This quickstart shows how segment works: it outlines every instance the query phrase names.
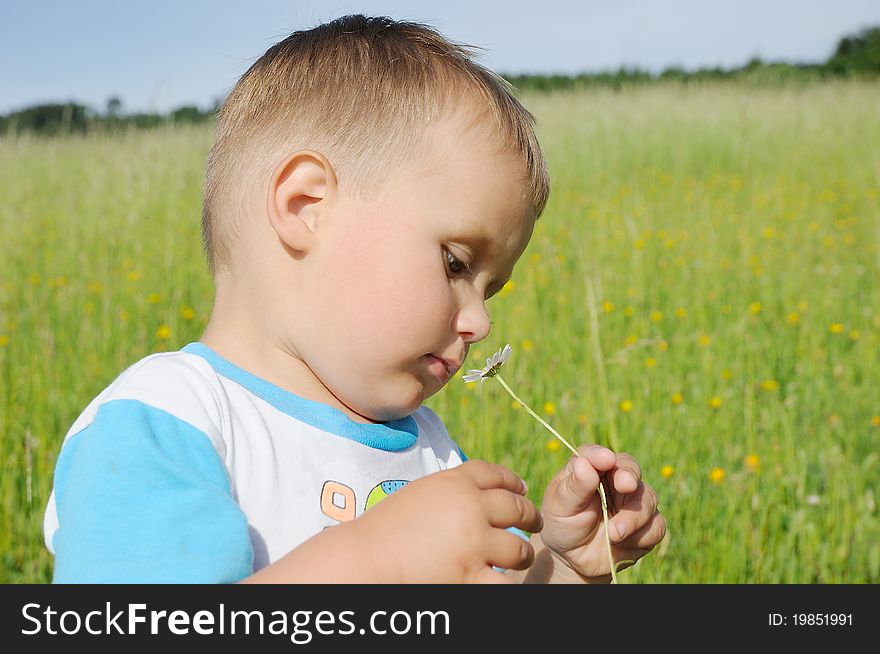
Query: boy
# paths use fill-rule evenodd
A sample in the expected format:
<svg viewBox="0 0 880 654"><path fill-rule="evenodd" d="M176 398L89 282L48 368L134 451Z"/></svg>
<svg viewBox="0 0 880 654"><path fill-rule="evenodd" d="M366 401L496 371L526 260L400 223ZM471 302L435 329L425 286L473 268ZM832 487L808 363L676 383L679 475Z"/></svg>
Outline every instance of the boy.
<svg viewBox="0 0 880 654"><path fill-rule="evenodd" d="M438 417L421 403L442 388L464 362L469 346L490 332L484 301L505 285L548 198L549 180L530 116L498 77L471 61L465 51L423 25L350 15L286 39L269 49L241 78L219 112L215 142L208 160L203 211L204 242L215 285L215 301L204 337L179 352L150 355L129 368L91 403L71 428L60 453L44 526L47 546L56 553L55 582L406 582L607 581L610 573L596 488L602 475L617 511L611 523L616 560L639 559L663 537L665 525L633 459L589 446L550 482L541 512L526 498L525 482L501 466L465 459ZM530 543L511 532L514 528L534 532Z"/></svg>

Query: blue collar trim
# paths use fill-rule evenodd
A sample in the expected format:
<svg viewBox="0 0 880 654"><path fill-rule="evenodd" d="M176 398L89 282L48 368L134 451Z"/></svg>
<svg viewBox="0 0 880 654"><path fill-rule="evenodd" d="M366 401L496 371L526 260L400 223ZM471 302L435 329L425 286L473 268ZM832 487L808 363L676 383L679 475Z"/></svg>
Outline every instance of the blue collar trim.
<svg viewBox="0 0 880 654"><path fill-rule="evenodd" d="M393 452L403 451L413 446L418 438L418 426L413 416L378 424L364 424L355 422L340 410L321 403L300 397L248 372L225 359L203 343L193 342L183 347L181 351L202 357L220 374L235 382L289 416L327 432L350 439L375 449Z"/></svg>

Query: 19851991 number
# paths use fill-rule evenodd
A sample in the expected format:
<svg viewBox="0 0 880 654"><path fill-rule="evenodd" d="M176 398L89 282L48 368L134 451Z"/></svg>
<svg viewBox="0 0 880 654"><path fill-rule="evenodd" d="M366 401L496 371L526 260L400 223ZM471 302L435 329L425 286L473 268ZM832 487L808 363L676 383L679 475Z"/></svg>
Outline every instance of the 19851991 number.
<svg viewBox="0 0 880 654"><path fill-rule="evenodd" d="M853 622L853 617L851 613L795 613L787 616L779 613L770 613L768 616L768 625L774 626L852 626Z"/></svg>

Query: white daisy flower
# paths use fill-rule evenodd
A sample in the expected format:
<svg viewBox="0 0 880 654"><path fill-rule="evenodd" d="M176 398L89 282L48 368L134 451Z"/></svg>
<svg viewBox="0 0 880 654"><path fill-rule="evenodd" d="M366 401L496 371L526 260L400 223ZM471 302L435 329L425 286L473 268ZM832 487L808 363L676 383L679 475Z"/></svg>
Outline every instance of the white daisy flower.
<svg viewBox="0 0 880 654"><path fill-rule="evenodd" d="M482 369L472 369L462 377L463 381L467 383L479 381L482 383L485 379L493 377L498 373L501 367L509 358L512 351L511 346L508 344L503 348L486 359L486 366Z"/></svg>

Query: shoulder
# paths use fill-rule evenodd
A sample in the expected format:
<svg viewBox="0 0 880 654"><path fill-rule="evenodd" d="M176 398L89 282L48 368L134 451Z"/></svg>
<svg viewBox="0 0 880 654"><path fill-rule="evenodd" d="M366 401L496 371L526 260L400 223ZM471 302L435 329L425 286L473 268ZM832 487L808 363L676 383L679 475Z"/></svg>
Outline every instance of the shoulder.
<svg viewBox="0 0 880 654"><path fill-rule="evenodd" d="M92 423L100 410L110 403L125 402L132 406L145 406L157 411L169 414L179 420L189 424L208 435L212 441L219 442L225 413L224 407L227 402L222 384L213 368L201 357L185 352L178 351L149 355L128 367L87 406L68 432L68 437L77 433Z"/></svg>
<svg viewBox="0 0 880 654"><path fill-rule="evenodd" d="M221 504L227 503L231 490L225 459L226 451L223 439L223 426L227 420L222 386L208 363L198 356L183 351L150 355L128 367L88 405L67 433L55 463L54 486L44 515L44 530L47 547L54 552L53 537L61 524L79 533L83 531L78 525L90 525L95 534L104 533L95 522L95 516L115 516L110 522L124 522L132 533L134 528L120 517L135 513L159 519L155 512L171 514L184 498L213 497Z"/></svg>

